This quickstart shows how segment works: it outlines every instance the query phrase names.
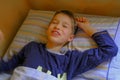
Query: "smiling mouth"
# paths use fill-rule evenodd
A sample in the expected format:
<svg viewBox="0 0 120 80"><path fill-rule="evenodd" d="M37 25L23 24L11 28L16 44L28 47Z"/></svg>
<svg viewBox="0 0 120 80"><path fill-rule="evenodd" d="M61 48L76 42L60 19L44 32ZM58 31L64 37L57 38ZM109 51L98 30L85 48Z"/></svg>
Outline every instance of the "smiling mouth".
<svg viewBox="0 0 120 80"><path fill-rule="evenodd" d="M57 31L52 31L52 35L55 36L60 36L60 33Z"/></svg>

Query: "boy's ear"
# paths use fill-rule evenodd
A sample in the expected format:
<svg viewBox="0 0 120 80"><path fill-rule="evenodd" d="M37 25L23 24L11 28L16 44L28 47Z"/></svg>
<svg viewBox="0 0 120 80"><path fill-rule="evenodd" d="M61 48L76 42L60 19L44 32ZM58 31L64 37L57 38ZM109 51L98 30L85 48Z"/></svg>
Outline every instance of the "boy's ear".
<svg viewBox="0 0 120 80"><path fill-rule="evenodd" d="M68 40L69 42L73 40L75 35L73 33Z"/></svg>

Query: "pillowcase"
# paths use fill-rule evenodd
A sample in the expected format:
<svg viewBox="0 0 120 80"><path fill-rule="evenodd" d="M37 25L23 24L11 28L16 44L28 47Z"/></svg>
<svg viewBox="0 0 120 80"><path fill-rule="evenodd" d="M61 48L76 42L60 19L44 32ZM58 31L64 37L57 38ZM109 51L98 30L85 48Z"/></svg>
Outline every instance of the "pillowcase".
<svg viewBox="0 0 120 80"><path fill-rule="evenodd" d="M49 23L52 18L52 17L55 12L51 11L46 11L34 10L30 10L30 11L26 19L21 26L14 39L8 49L3 59L6 61L10 59L13 55L18 53L21 49L24 46L28 43L32 41L40 42L45 43L47 42L47 38L46 31ZM82 16L87 17L90 21L91 25L99 31L104 30L108 30L108 31L112 37L113 39L117 28L118 21L118 18L112 17L103 16L91 15L87 15L83 14L75 13L75 16ZM80 50L82 51L90 48L94 48L97 47L95 42L82 31L79 29L73 41L69 43L69 44L65 46L65 49L69 49L71 50L75 49ZM85 79L91 79L104 80L106 78L108 67L108 62L105 62L96 68L80 75L77 76L73 79L75 80L80 79L78 80Z"/></svg>

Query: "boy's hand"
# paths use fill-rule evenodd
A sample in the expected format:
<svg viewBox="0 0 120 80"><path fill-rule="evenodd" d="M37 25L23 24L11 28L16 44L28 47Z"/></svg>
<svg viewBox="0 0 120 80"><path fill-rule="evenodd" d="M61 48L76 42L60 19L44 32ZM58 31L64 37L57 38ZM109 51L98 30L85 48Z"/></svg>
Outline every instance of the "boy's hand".
<svg viewBox="0 0 120 80"><path fill-rule="evenodd" d="M91 27L89 21L88 22L87 18L83 17L78 17L77 19L76 17L76 22L79 28L80 28L90 36L91 36L97 31Z"/></svg>
<svg viewBox="0 0 120 80"><path fill-rule="evenodd" d="M84 28L91 26L90 25L88 20L84 17L80 17L76 18L76 19L78 27L84 30Z"/></svg>

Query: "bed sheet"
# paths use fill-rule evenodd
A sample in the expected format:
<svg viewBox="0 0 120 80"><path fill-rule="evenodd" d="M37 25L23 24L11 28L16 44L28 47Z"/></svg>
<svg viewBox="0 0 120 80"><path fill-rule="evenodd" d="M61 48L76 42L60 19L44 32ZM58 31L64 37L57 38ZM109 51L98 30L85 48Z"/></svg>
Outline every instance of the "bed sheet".
<svg viewBox="0 0 120 80"><path fill-rule="evenodd" d="M117 56L116 56L111 60L111 64L109 65L109 69L108 76L107 80L120 80L120 19L119 22L116 34L115 39L115 41L118 47L118 52Z"/></svg>

